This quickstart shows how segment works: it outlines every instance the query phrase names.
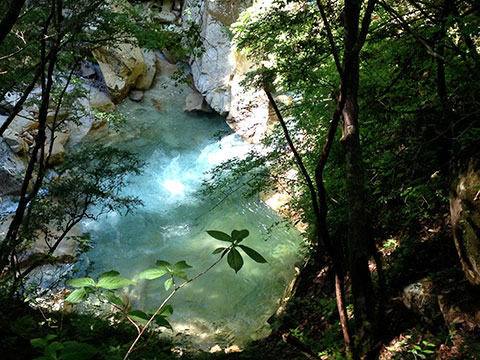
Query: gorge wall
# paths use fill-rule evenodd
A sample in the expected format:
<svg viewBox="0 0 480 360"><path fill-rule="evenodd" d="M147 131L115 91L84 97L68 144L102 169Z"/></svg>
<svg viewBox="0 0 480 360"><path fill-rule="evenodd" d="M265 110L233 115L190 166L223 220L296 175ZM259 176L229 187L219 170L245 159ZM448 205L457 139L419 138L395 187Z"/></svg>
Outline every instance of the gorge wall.
<svg viewBox="0 0 480 360"><path fill-rule="evenodd" d="M226 117L228 125L241 136L251 142L258 143L266 131L269 118L268 100L264 92L253 89L249 89L241 84L245 74L253 70L255 64L247 59L241 53L236 51L229 35L230 27L236 22L243 11L254 5L251 0L228 0L224 1L194 0L185 0L182 17L184 26L190 21L198 24L205 49L202 55L191 57L189 62L191 67L194 85L213 110Z"/></svg>

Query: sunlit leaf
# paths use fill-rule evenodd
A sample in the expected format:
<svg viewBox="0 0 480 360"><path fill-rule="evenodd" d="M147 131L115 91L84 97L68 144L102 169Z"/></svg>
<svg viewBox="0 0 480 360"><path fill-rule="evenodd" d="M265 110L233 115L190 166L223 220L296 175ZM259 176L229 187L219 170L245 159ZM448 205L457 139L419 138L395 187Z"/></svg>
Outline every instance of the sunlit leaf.
<svg viewBox="0 0 480 360"><path fill-rule="evenodd" d="M110 271L101 275L98 282L97 287L104 288L104 289L113 290L125 287L134 284L134 282L128 279L124 278L118 276L118 272L114 271Z"/></svg>
<svg viewBox="0 0 480 360"><path fill-rule="evenodd" d="M244 245L239 245L240 248L252 259L258 263L267 263L267 261L263 256L253 249Z"/></svg>
<svg viewBox="0 0 480 360"><path fill-rule="evenodd" d="M102 273L99 277L98 280L100 280L105 277L108 278L119 276L120 273L117 271L113 270Z"/></svg>
<svg viewBox="0 0 480 360"><path fill-rule="evenodd" d="M229 252L227 256L227 261L230 267L236 271L234 272L237 272L242 268L243 264L243 259L240 253L234 248L229 251Z"/></svg>
<svg viewBox="0 0 480 360"><path fill-rule="evenodd" d="M66 301L72 303L79 303L84 301L88 298L89 294L86 290L86 288L79 288L81 289L77 289L70 294L65 300Z"/></svg>
<svg viewBox="0 0 480 360"><path fill-rule="evenodd" d="M223 241L231 242L235 241L231 238L231 236L223 232L214 230L207 230L206 232L215 239Z"/></svg>
<svg viewBox="0 0 480 360"><path fill-rule="evenodd" d="M140 273L138 276L139 279L146 279L150 280L158 278L168 273L168 272L166 269L162 268L151 268L153 269L148 269Z"/></svg>
<svg viewBox="0 0 480 360"><path fill-rule="evenodd" d="M173 284L173 277L170 277L170 278L166 280L164 284L165 290L169 290Z"/></svg>
<svg viewBox="0 0 480 360"><path fill-rule="evenodd" d="M81 287L92 286L96 286L96 285L95 281L91 278L87 277L88 278L81 278L68 280L66 283L71 286L74 287Z"/></svg>

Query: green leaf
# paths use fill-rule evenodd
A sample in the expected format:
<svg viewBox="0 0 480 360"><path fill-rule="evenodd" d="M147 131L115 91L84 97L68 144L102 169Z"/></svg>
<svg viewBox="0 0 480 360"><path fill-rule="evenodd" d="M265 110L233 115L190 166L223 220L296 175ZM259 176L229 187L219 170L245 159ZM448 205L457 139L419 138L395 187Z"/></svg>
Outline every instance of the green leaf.
<svg viewBox="0 0 480 360"><path fill-rule="evenodd" d="M44 353L46 356L52 359L57 359L57 353L58 351L63 349L64 347L65 346L61 343L57 341L51 343L45 348Z"/></svg>
<svg viewBox="0 0 480 360"><path fill-rule="evenodd" d="M230 242L231 242L235 241L227 234L223 232L214 230L207 230L206 232L212 237L218 240Z"/></svg>
<svg viewBox="0 0 480 360"><path fill-rule="evenodd" d="M167 291L172 287L173 283L173 277L171 277L165 281L164 286L166 291Z"/></svg>
<svg viewBox="0 0 480 360"><path fill-rule="evenodd" d="M89 294L86 290L86 288L79 288L81 289L77 289L70 294L65 300L66 301L72 303L79 303L84 301L88 298Z"/></svg>
<svg viewBox="0 0 480 360"><path fill-rule="evenodd" d="M112 270L110 271L108 271L101 274L98 279L99 281L103 278L110 278L114 277L119 276L120 273L118 271Z"/></svg>
<svg viewBox="0 0 480 360"><path fill-rule="evenodd" d="M173 313L173 307L171 305L167 305L163 307L162 307L159 312L158 315L160 316L167 317L172 315Z"/></svg>
<svg viewBox="0 0 480 360"><path fill-rule="evenodd" d="M224 247L220 247L216 249L211 253L213 254L217 254L221 252L227 248Z"/></svg>
<svg viewBox="0 0 480 360"><path fill-rule="evenodd" d="M121 298L117 297L112 291L107 291L102 294L105 298L107 301L120 307L123 307L124 305L124 304Z"/></svg>
<svg viewBox="0 0 480 360"><path fill-rule="evenodd" d="M148 269L140 273L138 276L139 279L146 279L150 280L158 278L168 273L168 272L166 269L162 268L151 268L153 269Z"/></svg>
<svg viewBox="0 0 480 360"><path fill-rule="evenodd" d="M232 248L229 252L227 257L227 261L230 267L235 270L236 273L242 268L243 264L243 259L240 253L234 248Z"/></svg>
<svg viewBox="0 0 480 360"><path fill-rule="evenodd" d="M173 268L173 272L176 272L185 269L191 268L193 267L189 265L184 261L180 261L175 264Z"/></svg>
<svg viewBox="0 0 480 360"><path fill-rule="evenodd" d="M164 327L168 329L173 330L173 329L170 323L164 318L166 317L158 316L155 318L155 322L160 326Z"/></svg>
<svg viewBox="0 0 480 360"><path fill-rule="evenodd" d="M56 336L58 335L53 334L50 334L46 336L45 335L45 339L48 341L50 341L58 337Z"/></svg>
<svg viewBox="0 0 480 360"><path fill-rule="evenodd" d="M239 245L240 248L252 259L258 263L267 263L267 261L263 256L253 249L244 245Z"/></svg>
<svg viewBox="0 0 480 360"><path fill-rule="evenodd" d="M172 274L186 281L188 281L188 277L186 273L183 271L177 271Z"/></svg>
<svg viewBox="0 0 480 360"><path fill-rule="evenodd" d="M93 346L89 344L77 342L78 341L65 341L63 350L60 352L62 360L88 360L93 358L99 351Z"/></svg>
<svg viewBox="0 0 480 360"><path fill-rule="evenodd" d="M119 273L115 271L111 271L101 275L98 282L97 287L106 289L111 290L113 290L125 287L134 284L134 282L130 280L125 278L119 277Z"/></svg>
<svg viewBox="0 0 480 360"><path fill-rule="evenodd" d="M139 310L133 310L126 315L131 318L133 321L141 323L146 323L150 318L150 316L143 312Z"/></svg>
<svg viewBox="0 0 480 360"><path fill-rule="evenodd" d="M71 279L66 282L69 285L73 287L78 287L78 288L82 287L93 286L95 287L96 285L95 281L91 278L88 277L86 278Z"/></svg>
<svg viewBox="0 0 480 360"><path fill-rule="evenodd" d="M48 345L48 341L42 338L35 338L30 340L30 344L34 347L41 348L46 348Z"/></svg>
<svg viewBox="0 0 480 360"><path fill-rule="evenodd" d="M231 236L237 243L241 242L242 240L249 236L249 231L246 229L244 229L239 231L235 230L232 231Z"/></svg>
<svg viewBox="0 0 480 360"><path fill-rule="evenodd" d="M156 262L156 266L159 267L163 267L169 270L171 270L171 264L169 262L161 260L159 260Z"/></svg>

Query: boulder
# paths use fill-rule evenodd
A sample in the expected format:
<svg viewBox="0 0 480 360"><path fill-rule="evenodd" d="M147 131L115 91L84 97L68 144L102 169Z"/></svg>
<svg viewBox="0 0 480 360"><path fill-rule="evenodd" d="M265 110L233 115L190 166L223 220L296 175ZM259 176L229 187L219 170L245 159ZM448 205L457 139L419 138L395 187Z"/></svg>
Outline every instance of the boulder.
<svg viewBox="0 0 480 360"><path fill-rule="evenodd" d="M171 12L173 10L174 6L174 1L172 0L163 0L162 7L162 12Z"/></svg>
<svg viewBox="0 0 480 360"><path fill-rule="evenodd" d="M3 134L3 137L5 141L10 147L14 153L21 154L27 154L29 149L29 145L33 143L33 139L31 134L28 133L38 128L39 125L38 122L29 120L31 114L23 109L13 120ZM7 116L0 116L0 123L2 123L6 120Z"/></svg>
<svg viewBox="0 0 480 360"><path fill-rule="evenodd" d="M22 109L14 118L8 127L12 132L21 135L25 132L28 132L38 128L38 122L32 120L35 120L30 113ZM5 116L0 116L0 123L2 124L8 118Z"/></svg>
<svg viewBox="0 0 480 360"><path fill-rule="evenodd" d="M70 115L69 110L61 108L60 108L58 112L58 113L53 109L49 109L48 111L46 121L47 119L47 123L52 123L55 117L55 114L57 114L56 120L57 122L65 119Z"/></svg>
<svg viewBox="0 0 480 360"><path fill-rule="evenodd" d="M48 161L48 165L56 165L61 163L65 161L67 155L64 146L64 144L68 141L70 134L61 132L55 132L52 150L50 157ZM51 144L47 143L45 145L45 153L48 153ZM47 137L50 138L50 136Z"/></svg>
<svg viewBox="0 0 480 360"><path fill-rule="evenodd" d="M135 84L139 78L147 75L147 68L142 50L129 44L121 44L116 47L103 47L96 49L92 52L98 62L106 83L108 89L113 98L114 102L118 102L125 98L130 90Z"/></svg>
<svg viewBox="0 0 480 360"><path fill-rule="evenodd" d="M101 91L94 87L89 87L88 90L89 92L88 96L89 104L92 108L97 109L103 111L107 111L111 109L115 106L109 94L106 93Z"/></svg>
<svg viewBox="0 0 480 360"><path fill-rule="evenodd" d="M146 69L144 74L138 77L134 86L138 89L147 90L151 88L154 79L156 74L156 57L154 52L146 50L142 50Z"/></svg>
<svg viewBox="0 0 480 360"><path fill-rule="evenodd" d="M192 92L187 95L183 109L186 112L205 112L209 113L213 112L212 108L207 103L204 98L198 91L192 90Z"/></svg>
<svg viewBox="0 0 480 360"><path fill-rule="evenodd" d="M0 138L0 196L17 193L20 189L22 184L22 175L25 169L23 162L15 155L6 142L3 138Z"/></svg>
<svg viewBox="0 0 480 360"><path fill-rule="evenodd" d="M176 20L176 16L172 12L160 11L162 12L154 13L153 15L153 19L158 22L170 24L175 22Z"/></svg>
<svg viewBox="0 0 480 360"><path fill-rule="evenodd" d="M424 323L430 326L438 326L443 324L443 318L439 307L437 294L435 292L435 286L429 279L424 279L407 286L403 289L402 300L405 306L421 317Z"/></svg>
<svg viewBox="0 0 480 360"><path fill-rule="evenodd" d="M178 67L175 65L166 60L161 56L157 54L155 58L155 60L156 68L159 74L163 75L167 74L169 75L173 74L178 71Z"/></svg>
<svg viewBox="0 0 480 360"><path fill-rule="evenodd" d="M466 277L472 285L480 285L480 149L469 151L469 154L460 154L457 158L452 161L451 171L450 204L451 223L452 225L455 245Z"/></svg>
<svg viewBox="0 0 480 360"><path fill-rule="evenodd" d="M144 95L143 91L137 90L135 90L130 92L129 97L132 101L139 102L143 101Z"/></svg>
<svg viewBox="0 0 480 360"><path fill-rule="evenodd" d="M85 78L93 78L96 76L96 72L94 67L89 63L87 62L85 62L81 64L80 73L81 71L81 76Z"/></svg>
<svg viewBox="0 0 480 360"><path fill-rule="evenodd" d="M178 60L169 50L165 49L164 48L161 52L163 56L164 56L166 60L172 64L176 64Z"/></svg>

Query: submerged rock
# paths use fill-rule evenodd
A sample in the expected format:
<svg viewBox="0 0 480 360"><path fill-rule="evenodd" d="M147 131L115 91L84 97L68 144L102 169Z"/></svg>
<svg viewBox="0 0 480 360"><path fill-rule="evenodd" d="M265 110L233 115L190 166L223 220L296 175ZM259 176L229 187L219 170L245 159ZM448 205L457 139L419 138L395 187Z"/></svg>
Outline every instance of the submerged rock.
<svg viewBox="0 0 480 360"><path fill-rule="evenodd" d="M143 100L144 96L144 95L143 91L139 90L134 90L130 92L129 97L132 101L140 102Z"/></svg>

